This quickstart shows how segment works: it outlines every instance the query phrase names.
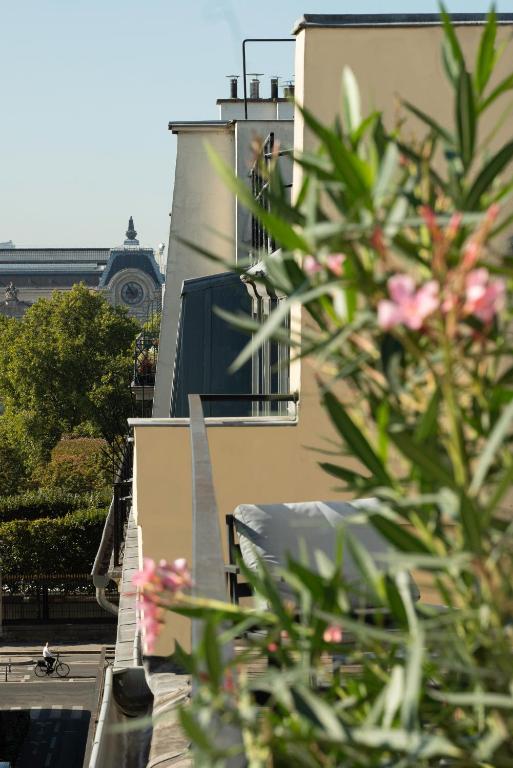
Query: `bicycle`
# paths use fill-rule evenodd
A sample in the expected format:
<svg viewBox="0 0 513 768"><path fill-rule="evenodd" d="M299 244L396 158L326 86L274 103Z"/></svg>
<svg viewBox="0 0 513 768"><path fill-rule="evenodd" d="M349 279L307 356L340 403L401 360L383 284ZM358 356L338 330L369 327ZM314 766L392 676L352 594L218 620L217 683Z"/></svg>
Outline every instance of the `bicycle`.
<svg viewBox="0 0 513 768"><path fill-rule="evenodd" d="M39 659L34 666L34 672L37 677L49 676L55 672L58 677L67 677L70 672L70 668L67 663L60 661L58 652L55 656L55 661L51 669L49 670L45 659Z"/></svg>

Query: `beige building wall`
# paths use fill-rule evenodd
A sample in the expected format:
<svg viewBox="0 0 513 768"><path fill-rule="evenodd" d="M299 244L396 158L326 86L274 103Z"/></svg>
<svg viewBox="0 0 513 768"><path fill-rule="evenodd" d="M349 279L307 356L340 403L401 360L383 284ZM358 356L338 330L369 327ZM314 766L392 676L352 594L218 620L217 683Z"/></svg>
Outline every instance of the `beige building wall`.
<svg viewBox="0 0 513 768"><path fill-rule="evenodd" d="M235 207L232 194L227 188L210 162L206 149L207 142L226 163L233 167L235 155L233 127L227 125L185 124L174 129L178 136L174 191L162 318L160 343L154 397L153 414L157 417L169 417L171 388L183 280L225 271L223 265L208 259L177 240L181 238L191 241L230 262L234 261L235 219Z"/></svg>

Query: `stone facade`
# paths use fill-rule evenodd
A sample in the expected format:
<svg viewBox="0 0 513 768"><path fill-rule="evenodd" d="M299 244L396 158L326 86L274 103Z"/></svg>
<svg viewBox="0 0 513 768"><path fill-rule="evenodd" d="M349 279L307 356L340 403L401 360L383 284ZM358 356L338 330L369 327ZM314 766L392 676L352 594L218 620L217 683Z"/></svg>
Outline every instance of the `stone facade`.
<svg viewBox="0 0 513 768"><path fill-rule="evenodd" d="M125 306L130 314L144 321L161 309L163 276L157 263L153 249L140 247L131 216L123 245L113 248L47 248L35 249L8 247L0 247L0 290L6 291L6 299L0 303L0 314L18 317L22 316L28 307L40 298L49 298L54 290L63 291L70 290L76 283L83 283L92 289L100 290L111 304ZM8 290L11 298L7 297Z"/></svg>

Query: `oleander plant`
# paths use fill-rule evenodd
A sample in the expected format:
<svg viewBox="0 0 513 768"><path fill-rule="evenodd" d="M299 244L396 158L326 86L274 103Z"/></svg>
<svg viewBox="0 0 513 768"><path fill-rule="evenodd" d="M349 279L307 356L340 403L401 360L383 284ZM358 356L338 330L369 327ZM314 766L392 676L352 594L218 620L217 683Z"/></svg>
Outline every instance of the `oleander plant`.
<svg viewBox="0 0 513 768"><path fill-rule="evenodd" d="M261 207L218 158L213 159L226 181L273 236L280 251L262 255L267 281L283 299L265 326L253 327L253 338L234 365L244 364L257 345L270 336L290 345L290 357L307 356L318 366L319 392L341 442L317 457L348 495L379 500L367 520L395 547L395 557L376 562L348 532L340 531L339 555L334 563L290 562L280 575L290 589L285 600L263 562L257 571L241 570L262 600L250 608L216 603L191 594L187 564L147 564L137 578L149 640L158 632L163 611L169 609L204 620L204 641L192 655L177 648L176 658L193 676L196 694L180 714L201 766L222 766L238 758L250 767L289 766L316 768L379 766L452 766L505 768L513 763L513 522L509 509L513 467L512 255L506 237L513 224L508 208L513 187L513 141L498 143L513 90L513 74L498 80L496 64L507 48L499 43L495 11L489 13L473 64L466 60L449 16L442 7L444 65L453 93L453 125L443 125L405 100L401 107L422 128L412 140L400 122L391 130L377 111L362 118L357 84L349 69L343 73L344 93L340 119L329 128L303 109L304 120L317 140L318 149L293 157L302 169L302 188L293 204L284 196L277 162L268 170L270 207ZM382 612L370 622L355 616L341 566L348 552L357 564L363 582ZM412 571L430 583L440 605L413 602L407 574ZM304 330L300 339L288 336L282 320L301 306ZM224 650L233 639L245 635L244 650L234 658ZM258 677L247 672L258 661L263 662ZM247 329L251 320L230 319ZM222 740L227 728L237 738ZM490 127L489 109L497 116Z"/></svg>

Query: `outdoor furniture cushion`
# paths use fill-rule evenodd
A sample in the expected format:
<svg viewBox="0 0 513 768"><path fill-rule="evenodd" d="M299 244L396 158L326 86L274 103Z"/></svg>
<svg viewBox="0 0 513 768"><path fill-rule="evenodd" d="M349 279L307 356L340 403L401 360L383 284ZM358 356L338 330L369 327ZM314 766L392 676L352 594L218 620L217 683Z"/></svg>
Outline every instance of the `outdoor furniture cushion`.
<svg viewBox="0 0 513 768"><path fill-rule="evenodd" d="M378 507L376 499L362 499L352 502L328 502L318 501L262 505L241 504L234 511L235 526L238 536L242 559L249 568L256 569L260 559L272 569L278 567L286 567L288 557L303 562L306 553L309 561L308 566L318 572L317 552L321 552L333 561L336 555L337 540L336 529L341 525L374 556L389 554L394 548L374 529L362 512ZM361 575L346 546L344 550L343 569L345 579L354 586L355 595L348 594L351 604L362 607L362 599L366 608L372 608L372 597L362 598L363 587ZM418 600L420 595L417 587L410 576L412 598ZM282 580L277 586L284 596L291 590Z"/></svg>

